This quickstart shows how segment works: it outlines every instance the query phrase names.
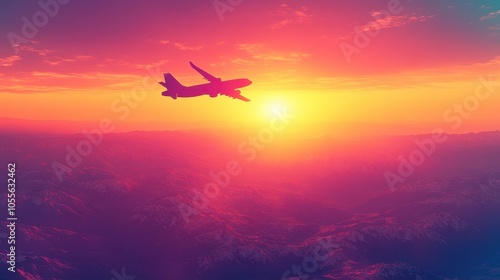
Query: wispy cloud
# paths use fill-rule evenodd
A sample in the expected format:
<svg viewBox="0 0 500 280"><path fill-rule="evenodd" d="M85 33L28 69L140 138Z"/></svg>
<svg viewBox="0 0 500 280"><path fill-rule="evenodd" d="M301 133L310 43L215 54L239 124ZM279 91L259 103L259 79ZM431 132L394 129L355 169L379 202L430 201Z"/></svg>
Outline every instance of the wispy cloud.
<svg viewBox="0 0 500 280"><path fill-rule="evenodd" d="M47 72L33 71L30 76L37 77L65 79L65 78L76 79L74 78L81 79L98 80L119 81L125 79L139 79L142 77L139 75L126 74L106 73L97 72L87 73L65 73L51 72Z"/></svg>
<svg viewBox="0 0 500 280"><path fill-rule="evenodd" d="M38 41L30 41L29 44L25 44L17 46L19 54L9 58L12 59L19 60L28 56L34 54L40 58L30 60L32 61L40 59L44 63L52 66L56 66L60 65L64 63L73 63L93 59L93 56L83 55L71 55L67 57L61 56L57 56L54 54L59 53L55 50L40 47ZM5 65L6 66L10 66L13 64Z"/></svg>
<svg viewBox="0 0 500 280"><path fill-rule="evenodd" d="M477 63L472 66L500 66L500 56L497 56L493 58L486 62L478 63ZM498 70L496 71L500 73L500 70L496 69Z"/></svg>
<svg viewBox="0 0 500 280"><path fill-rule="evenodd" d="M13 55L5 58L0 58L0 66L7 67L11 66L17 61L21 60L21 57L17 55Z"/></svg>
<svg viewBox="0 0 500 280"><path fill-rule="evenodd" d="M179 50L186 51L195 51L200 50L204 48L204 46L190 46L184 43L172 42L168 40L160 40L159 43L163 45L170 45Z"/></svg>
<svg viewBox="0 0 500 280"><path fill-rule="evenodd" d="M434 17L433 15L427 16L405 15L398 16L400 15L393 15L384 17L380 11L376 11L371 13L372 18L373 16L377 20L372 21L367 24L360 27L361 30L366 31L374 31L389 28L394 28L403 27L411 23L419 22L423 22Z"/></svg>
<svg viewBox="0 0 500 280"><path fill-rule="evenodd" d="M105 59L106 65L119 66L122 68L137 69L145 69L156 66L161 66L166 64L170 60L162 60L156 61L153 63L138 63L132 62L116 59ZM99 64L97 65L101 67L105 65L103 64Z"/></svg>
<svg viewBox="0 0 500 280"><path fill-rule="evenodd" d="M174 43L174 45L177 49L182 50L199 50L203 49L203 46L188 46L184 44L180 43Z"/></svg>
<svg viewBox="0 0 500 280"><path fill-rule="evenodd" d="M41 48L36 47L36 46L38 43L32 40L31 45L20 45L17 47L18 51L23 52L29 52L37 54L41 56L46 56L50 53L55 51L53 50Z"/></svg>
<svg viewBox="0 0 500 280"><path fill-rule="evenodd" d="M128 90L140 83L144 77L143 75L108 73L96 72L82 73L78 73L38 71L34 71L27 75L25 73L21 76L0 77L0 92L4 93L27 94L54 93L59 93L64 94L68 93L89 92L104 92L108 93L112 91Z"/></svg>
<svg viewBox="0 0 500 280"><path fill-rule="evenodd" d="M291 24L296 24L306 22L311 16L307 8L303 6L304 7L295 8L288 4L282 3L278 11L273 14L273 16L281 18L280 20L276 22L271 25L271 29L278 29Z"/></svg>
<svg viewBox="0 0 500 280"><path fill-rule="evenodd" d="M59 65L63 63L74 63L76 62L89 60L93 58L92 56L82 55L78 55L73 57L68 58L60 57L48 58L44 60L44 62L50 65L55 66Z"/></svg>
<svg viewBox="0 0 500 280"><path fill-rule="evenodd" d="M500 77L500 56L495 56L486 61L471 64L469 63L444 67L440 67L393 73L389 75L380 74L351 77L347 76L325 77L315 77L313 78L305 77L301 84L308 84L309 87L325 88L333 87L339 89L369 89L373 90L384 89L423 88L452 88L469 83L475 83L479 76L486 76L491 75Z"/></svg>
<svg viewBox="0 0 500 280"><path fill-rule="evenodd" d="M267 48L260 44L238 44L238 49L247 53L252 58L251 60L247 59L239 58L233 60L232 63L238 64L253 65L263 63L278 62L276 61L287 62L297 62L302 60L310 56L310 54L301 52L287 52L271 51Z"/></svg>
<svg viewBox="0 0 500 280"><path fill-rule="evenodd" d="M499 15L500 15L500 10L497 10L499 11L489 13L489 14L484 16L479 19L483 20L487 20L492 19Z"/></svg>

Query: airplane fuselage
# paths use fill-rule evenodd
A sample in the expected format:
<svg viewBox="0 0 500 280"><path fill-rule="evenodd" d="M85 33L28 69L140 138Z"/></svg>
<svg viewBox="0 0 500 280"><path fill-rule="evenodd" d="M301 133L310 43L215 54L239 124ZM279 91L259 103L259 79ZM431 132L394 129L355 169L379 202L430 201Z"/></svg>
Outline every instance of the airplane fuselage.
<svg viewBox="0 0 500 280"><path fill-rule="evenodd" d="M251 81L247 79L233 79L235 80L230 80L213 83L209 83L191 86L187 86L177 89L175 93L176 93L177 97L193 97L205 95L208 95L212 97L216 97L219 93L235 91L236 89L245 87L251 84ZM168 97L169 93L165 92L164 91L163 95Z"/></svg>

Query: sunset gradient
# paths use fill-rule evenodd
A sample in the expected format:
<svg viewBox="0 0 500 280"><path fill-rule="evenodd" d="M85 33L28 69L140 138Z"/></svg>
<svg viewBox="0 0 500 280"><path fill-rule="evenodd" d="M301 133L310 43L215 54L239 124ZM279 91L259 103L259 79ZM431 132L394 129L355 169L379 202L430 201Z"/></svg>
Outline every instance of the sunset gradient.
<svg viewBox="0 0 500 280"><path fill-rule="evenodd" d="M0 125L0 178L4 191L0 221L0 279L294 280L298 279L431 280L464 279L500 279L500 75L500 0L145 0L141 1L5 0L0 3Z"/></svg>
<svg viewBox="0 0 500 280"><path fill-rule="evenodd" d="M0 41L0 120L6 127L20 120L33 122L32 127L43 125L47 121L67 121L81 123L81 129L96 127L102 118L111 119L120 131L137 130L156 130L220 126L245 126L267 122L273 109L283 108L295 115L297 123L310 128L332 128L336 125L377 126L376 134L426 133L440 126L450 133L474 131L495 130L500 126L500 101L498 76L500 72L500 3L496 1L369 1L365 0L347 1L194 1L53 1L43 0L39 3L57 3L46 23L37 28L36 34L22 43L13 34L23 37L24 16L30 22L44 20L33 16L45 9L35 1L22 2L12 1L2 4L0 29L4 39ZM174 100L161 96L163 73L170 72L184 85L200 84L205 80L189 67L188 61L194 62L208 72L223 79L248 78L254 83L241 92L253 102L240 102L222 96L214 99L208 97ZM483 92L482 98L473 99L477 92Z"/></svg>

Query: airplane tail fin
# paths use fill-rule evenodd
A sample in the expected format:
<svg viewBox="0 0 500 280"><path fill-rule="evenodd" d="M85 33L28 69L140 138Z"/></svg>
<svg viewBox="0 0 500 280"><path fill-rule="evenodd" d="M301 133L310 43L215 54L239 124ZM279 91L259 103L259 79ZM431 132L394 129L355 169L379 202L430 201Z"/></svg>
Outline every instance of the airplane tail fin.
<svg viewBox="0 0 500 280"><path fill-rule="evenodd" d="M165 82L159 82L159 84L160 84L166 88L167 88L167 91L163 92L162 95L165 96L169 96L176 100L177 96L177 91L185 86L183 86L183 85L174 78L172 74L168 73L167 72L164 76Z"/></svg>

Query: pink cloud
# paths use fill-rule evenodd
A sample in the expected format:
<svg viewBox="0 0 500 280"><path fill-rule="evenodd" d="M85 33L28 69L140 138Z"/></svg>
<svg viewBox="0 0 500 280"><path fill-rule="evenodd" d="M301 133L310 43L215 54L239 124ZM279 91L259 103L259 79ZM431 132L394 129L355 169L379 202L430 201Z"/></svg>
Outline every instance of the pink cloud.
<svg viewBox="0 0 500 280"><path fill-rule="evenodd" d="M427 20L435 16L417 16L413 15L409 16L396 16L398 15L383 16L381 12L377 11L371 13L371 16L376 18L376 20L370 22L360 28L361 30L366 31L374 31L388 28L392 28L403 27L411 23L428 21Z"/></svg>
<svg viewBox="0 0 500 280"><path fill-rule="evenodd" d="M17 55L13 55L5 58L0 58L0 66L7 67L11 66L17 61L21 60L21 57Z"/></svg>
<svg viewBox="0 0 500 280"><path fill-rule="evenodd" d="M134 63L122 60L112 59L106 59L106 64L109 65L114 65L119 66L122 68L142 69L146 69L150 67L158 66L162 66L168 62L168 60L160 60L153 63Z"/></svg>
<svg viewBox="0 0 500 280"><path fill-rule="evenodd" d="M278 29L291 24L296 24L305 22L312 16L308 12L307 7L294 8L284 2L273 16L281 17L284 18L276 22L271 25L271 29Z"/></svg>
<svg viewBox="0 0 500 280"><path fill-rule="evenodd" d="M94 57L83 55L79 55L69 58L57 57L46 59L43 61L46 63L53 66L59 65L63 63L73 63L81 61L89 60L93 58Z"/></svg>
<svg viewBox="0 0 500 280"><path fill-rule="evenodd" d="M180 43L174 43L174 47L175 47L180 50L199 50L203 49L203 46L188 46L184 44Z"/></svg>
<svg viewBox="0 0 500 280"><path fill-rule="evenodd" d="M163 45L170 45L179 50L186 51L195 51L200 50L204 48L204 46L190 46L186 44L182 43L172 42L168 40L160 40L159 43Z"/></svg>
<svg viewBox="0 0 500 280"><path fill-rule="evenodd" d="M295 52L291 52L273 51L266 48L260 44L238 44L238 49L243 51L250 55L252 60L240 58L235 59L231 62L237 64L254 65L260 63L281 62L297 62L301 61L305 58L309 57L311 55L309 53Z"/></svg>
<svg viewBox="0 0 500 280"><path fill-rule="evenodd" d="M46 49L40 49L32 45L20 45L16 48L20 51L31 52L37 54L41 56L46 56L50 53L55 51L52 50ZM33 44L36 45L36 44L37 43Z"/></svg>

